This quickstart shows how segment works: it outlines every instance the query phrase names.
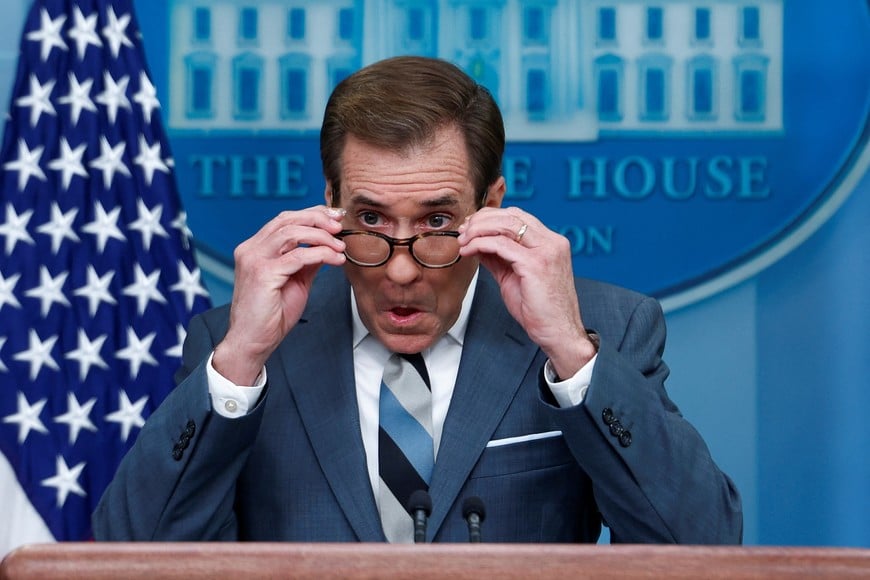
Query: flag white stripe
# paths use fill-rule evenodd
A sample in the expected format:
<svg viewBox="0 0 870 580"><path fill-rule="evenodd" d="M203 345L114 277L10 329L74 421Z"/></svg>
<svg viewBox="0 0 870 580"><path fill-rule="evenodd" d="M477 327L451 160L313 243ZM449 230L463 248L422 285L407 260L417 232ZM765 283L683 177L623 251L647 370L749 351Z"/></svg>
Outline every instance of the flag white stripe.
<svg viewBox="0 0 870 580"><path fill-rule="evenodd" d="M0 559L14 549L25 544L54 542L55 540L42 519L33 507L26 494L20 486L10 465L5 456L0 452L0 495L4 508L3 522L0 526Z"/></svg>

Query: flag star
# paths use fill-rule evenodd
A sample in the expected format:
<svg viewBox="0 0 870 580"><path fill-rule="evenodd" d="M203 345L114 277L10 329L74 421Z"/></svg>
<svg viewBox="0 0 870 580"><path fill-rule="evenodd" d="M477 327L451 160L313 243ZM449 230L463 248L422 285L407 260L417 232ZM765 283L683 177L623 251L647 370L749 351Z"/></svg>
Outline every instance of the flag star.
<svg viewBox="0 0 870 580"><path fill-rule="evenodd" d="M152 183L155 171L159 170L164 173L169 173L169 168L163 161L161 157L161 144L157 141L150 147L144 136L140 134L139 139L139 154L134 158L134 163L142 167L145 175L146 184L150 187Z"/></svg>
<svg viewBox="0 0 870 580"><path fill-rule="evenodd" d="M146 251L150 249L151 242L154 235L168 238L169 236L165 229L160 222L162 215L162 205L158 204L153 210L149 210L142 200L143 199L137 199L138 219L130 223L128 227L133 230L137 230L141 232L143 239L143 244Z"/></svg>
<svg viewBox="0 0 870 580"><path fill-rule="evenodd" d="M180 234L182 237L182 244L185 250L190 248L190 240L193 235L187 224L187 215L185 211L180 211L176 219L171 224L172 227L178 229Z"/></svg>
<svg viewBox="0 0 870 580"><path fill-rule="evenodd" d="M61 30L66 20L66 15L60 15L56 19L52 19L46 9L42 7L40 17L40 29L28 33L25 37L29 40L41 43L41 57L42 61L46 61L54 47L64 50L69 50L61 35Z"/></svg>
<svg viewBox="0 0 870 580"><path fill-rule="evenodd" d="M94 80L89 78L80 83L74 74L70 71L69 76L69 92L58 99L60 104L69 105L71 108L71 117L73 126L77 124L82 110L87 110L96 113L98 110L90 95Z"/></svg>
<svg viewBox="0 0 870 580"><path fill-rule="evenodd" d="M6 372L8 371L8 367L6 367L2 360L2 358L0 358L0 372ZM3 348L7 339L6 337L0 337L0 350L1 352ZM0 279L2 279L2 276L0 276ZM169 351L167 351L167 354L169 354ZM169 349L172 350L174 349Z"/></svg>
<svg viewBox="0 0 870 580"><path fill-rule="evenodd" d="M127 239L121 232L117 225L120 214L121 208L117 207L107 214L100 201L95 204L95 216L93 221L83 226L81 231L97 236L97 241L98 249L101 254L104 250L109 237L123 242Z"/></svg>
<svg viewBox="0 0 870 580"><path fill-rule="evenodd" d="M68 190L74 174L84 178L89 176L82 163L82 158L87 146L85 142L74 149L71 148L65 136L60 138L60 156L49 162L48 168L62 173L62 181L64 190Z"/></svg>
<svg viewBox="0 0 870 580"><path fill-rule="evenodd" d="M116 120L118 109L122 107L128 110L132 110L132 107L126 95L126 91L130 78L126 75L116 82L109 72L105 70L104 75L104 91L95 97L96 102L102 104L107 108L108 116L110 123L114 124Z"/></svg>
<svg viewBox="0 0 870 580"><path fill-rule="evenodd" d="M0 313L5 304L9 304L14 307L21 308L20 304L14 293L14 289L21 276L20 274L15 274L6 279L0 271Z"/></svg>
<svg viewBox="0 0 870 580"><path fill-rule="evenodd" d="M72 208L67 213L62 213L57 202L53 202L51 209L51 219L47 222L37 228L37 232L49 235L52 239L52 250L54 254L57 254L65 238L75 242L81 241L71 226L78 212L78 208Z"/></svg>
<svg viewBox="0 0 870 580"><path fill-rule="evenodd" d="M117 302L108 289L114 274L113 270L100 277L92 265L88 265L87 274L87 284L79 288L74 290L74 295L87 297L89 304L89 310L91 317L95 316L101 301L104 301L114 306Z"/></svg>
<svg viewBox="0 0 870 580"><path fill-rule="evenodd" d="M83 405L80 404L72 392L68 392L68 408L67 412L54 418L54 422L68 424L70 431L70 445L74 445L82 429L86 429L93 432L98 432L97 428L90 419L89 416L97 400L96 398L92 398Z"/></svg>
<svg viewBox="0 0 870 580"><path fill-rule="evenodd" d="M144 396L134 403L131 403L125 391L120 389L119 394L119 406L118 410L104 417L108 421L121 424L122 436L122 440L126 442L133 427L141 428L145 423L142 413L148 397Z"/></svg>
<svg viewBox="0 0 870 580"><path fill-rule="evenodd" d="M43 265L40 268L40 281L39 285L25 292L26 296L40 299L41 305L42 316L46 317L53 303L57 302L65 306L70 306L69 302L61 290L68 276L68 272L62 272L56 277L52 278L47 267Z"/></svg>
<svg viewBox="0 0 870 580"><path fill-rule="evenodd" d="M30 94L18 98L15 102L18 106L31 108L30 121L32 127L36 126L43 113L47 113L52 115L56 115L56 111L50 99L50 95L56 83L56 80L49 80L44 85L40 84L39 80L35 74L31 74L29 78L30 90Z"/></svg>
<svg viewBox="0 0 870 580"><path fill-rule="evenodd" d="M27 231L27 226L33 214L33 210L27 210L20 214L15 211L14 207L11 203L7 203L5 222L0 223L0 232L5 238L5 250L7 256L11 255L16 245L20 241L35 245L35 242Z"/></svg>
<svg viewBox="0 0 870 580"><path fill-rule="evenodd" d="M91 342L83 328L79 328L78 333L78 347L65 355L65 359L78 361L80 365L80 381L84 382L92 365L108 370L108 366L100 355L100 351L107 338L107 335L102 335Z"/></svg>
<svg viewBox="0 0 870 580"><path fill-rule="evenodd" d="M38 375L43 366L47 366L54 370L59 370L59 366L51 356L51 351L58 339L57 335L49 337L46 341L42 341L34 329L30 329L29 334L29 346L27 350L19 352L12 357L16 360L25 361L30 363L30 381L34 380Z"/></svg>
<svg viewBox="0 0 870 580"><path fill-rule="evenodd" d="M39 146L30 151L24 139L19 139L18 144L18 158L13 161L6 162L3 166L5 169L19 171L18 184L19 192L23 192L30 178L34 176L43 181L46 181L46 177L39 165L40 159L44 150L44 146Z"/></svg>
<svg viewBox="0 0 870 580"><path fill-rule="evenodd" d="M125 142L121 141L115 146L111 146L105 136L101 136L100 141L101 153L99 157L90 162L90 166L103 172L103 182L106 189L110 189L116 171L130 178L131 174L129 170L122 160L126 146Z"/></svg>
<svg viewBox="0 0 870 580"><path fill-rule="evenodd" d="M150 300L165 304L166 300L157 288L160 270L156 270L149 275L146 275L138 263L135 268L135 282L123 289L123 295L132 296L137 299L138 313L142 315Z"/></svg>
<svg viewBox="0 0 870 580"><path fill-rule="evenodd" d="M68 35L76 44L79 60L83 61L88 46L91 45L98 47L102 47L102 42L96 32L97 14L95 13L87 17L85 17L80 8L76 5L74 13L74 26L68 31Z"/></svg>
<svg viewBox="0 0 870 580"><path fill-rule="evenodd" d="M192 308L196 295L208 297L208 293L203 287L200 282L201 273L199 268L193 268L193 270L188 270L182 262L178 262L178 266L179 282L172 286L169 290L181 292L185 295L185 303L189 312Z"/></svg>
<svg viewBox="0 0 870 580"><path fill-rule="evenodd" d="M143 363L154 366L158 366L157 360L151 355L150 350L153 343L156 337L156 332L152 332L140 340L131 326L127 328L127 338L128 346L117 351L116 358L126 360L130 363L131 379L136 379Z"/></svg>
<svg viewBox="0 0 870 580"><path fill-rule="evenodd" d="M81 473L85 466L85 462L82 462L70 469L66 463L62 456L58 455L56 459L56 475L42 480L41 484L46 487L54 487L57 491L57 507L62 508L71 492L85 498L87 494L78 482Z"/></svg>
<svg viewBox="0 0 870 580"><path fill-rule="evenodd" d="M185 328L180 324L176 324L177 334L177 341L176 345L165 351L166 356L181 358L183 351L183 344L186 337L186 333ZM0 349L2 349L2 342L0 342Z"/></svg>
<svg viewBox="0 0 870 580"><path fill-rule="evenodd" d="M130 14L125 14L118 18L115 13L113 7L110 6L107 13L108 19L108 23L102 30L103 35L107 40L112 51L113 57L117 58L122 45L133 48L132 43L126 34L126 27L129 25L131 18Z"/></svg>
<svg viewBox="0 0 870 580"><path fill-rule="evenodd" d="M45 398L31 405L28 402L25 396L22 392L18 392L18 412L8 416L3 419L3 423L13 423L18 424L19 433L18 438L18 443L22 445L31 431L34 430L40 433L47 434L48 430L39 418L39 416L47 402Z"/></svg>
<svg viewBox="0 0 870 580"><path fill-rule="evenodd" d="M140 87L138 92L134 95L133 100L141 106L146 123L150 123L152 115L154 109L160 108L159 100L156 97L156 89L144 71L140 72Z"/></svg>

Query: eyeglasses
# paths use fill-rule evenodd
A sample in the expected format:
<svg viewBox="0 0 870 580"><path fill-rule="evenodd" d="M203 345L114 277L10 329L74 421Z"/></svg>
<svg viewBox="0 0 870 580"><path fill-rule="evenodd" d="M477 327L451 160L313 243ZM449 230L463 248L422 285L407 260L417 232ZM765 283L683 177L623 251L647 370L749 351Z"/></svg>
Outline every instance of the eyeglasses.
<svg viewBox="0 0 870 580"><path fill-rule="evenodd" d="M447 268L460 260L458 236L458 231L441 231L425 232L407 239L397 239L378 232L359 230L342 230L336 237L343 240L346 245L344 254L351 263L364 267L377 267L387 263L393 254L394 248L406 246L416 262L427 268Z"/></svg>

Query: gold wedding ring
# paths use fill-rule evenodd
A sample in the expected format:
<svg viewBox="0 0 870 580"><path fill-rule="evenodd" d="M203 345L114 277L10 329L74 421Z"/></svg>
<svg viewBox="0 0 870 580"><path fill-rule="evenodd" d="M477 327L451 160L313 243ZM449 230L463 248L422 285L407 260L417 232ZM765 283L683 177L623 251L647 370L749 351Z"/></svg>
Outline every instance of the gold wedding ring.
<svg viewBox="0 0 870 580"><path fill-rule="evenodd" d="M527 224L523 223L521 227L519 229L516 234L516 241L517 243L521 242L521 241L527 230L528 226Z"/></svg>

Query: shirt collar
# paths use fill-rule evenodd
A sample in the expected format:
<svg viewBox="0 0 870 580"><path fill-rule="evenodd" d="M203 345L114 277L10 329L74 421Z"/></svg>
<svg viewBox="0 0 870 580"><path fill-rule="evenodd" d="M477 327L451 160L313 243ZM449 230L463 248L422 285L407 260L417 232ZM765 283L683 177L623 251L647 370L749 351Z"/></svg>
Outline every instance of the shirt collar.
<svg viewBox="0 0 870 580"><path fill-rule="evenodd" d="M479 267L475 273L467 289L461 305L460 313L456 321L446 334L460 346L463 345L471 307L479 273ZM351 286L352 325L353 323L353 348L356 349L365 338L369 336L369 332L363 323L359 315L355 294Z"/></svg>

